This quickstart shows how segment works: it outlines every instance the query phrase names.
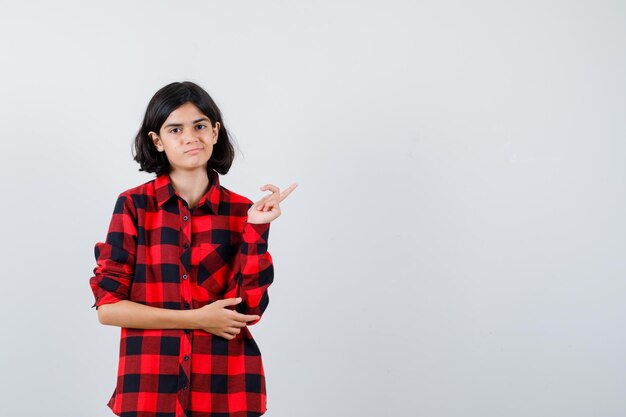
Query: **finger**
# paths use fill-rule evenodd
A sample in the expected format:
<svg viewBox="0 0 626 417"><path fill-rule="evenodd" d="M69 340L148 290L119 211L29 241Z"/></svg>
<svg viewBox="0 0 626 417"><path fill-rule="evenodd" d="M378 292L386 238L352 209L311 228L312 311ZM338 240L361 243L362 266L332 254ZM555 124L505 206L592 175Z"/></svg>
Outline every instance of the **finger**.
<svg viewBox="0 0 626 417"><path fill-rule="evenodd" d="M262 198L252 205L253 208L257 210L262 210L267 201L273 198L275 198L274 195L275 194L270 194L262 197Z"/></svg>
<svg viewBox="0 0 626 417"><path fill-rule="evenodd" d="M249 315L238 313L236 312L237 315L235 319L236 320L239 322L248 323L246 322L251 321L259 319L261 317L258 315Z"/></svg>
<svg viewBox="0 0 626 417"><path fill-rule="evenodd" d="M256 315L243 315L244 317L245 322L255 321L256 320L260 319L260 316Z"/></svg>
<svg viewBox="0 0 626 417"><path fill-rule="evenodd" d="M261 203L263 203L271 199L275 198L275 194L273 192L272 194L268 194L263 196L258 202Z"/></svg>
<svg viewBox="0 0 626 417"><path fill-rule="evenodd" d="M266 206L269 204L276 206L280 203L280 193L272 193L272 194L267 196L267 197L264 201L264 206Z"/></svg>
<svg viewBox="0 0 626 417"><path fill-rule="evenodd" d="M276 186L272 184L267 184L259 188L263 191L267 191L268 190L272 192L273 193L280 193L280 189Z"/></svg>
<svg viewBox="0 0 626 417"><path fill-rule="evenodd" d="M238 298L230 298L226 299L218 300L214 302L223 307L229 306L231 305L235 305L241 302L241 297L236 297Z"/></svg>
<svg viewBox="0 0 626 417"><path fill-rule="evenodd" d="M241 329L240 328L230 327L225 329L224 332L232 335L236 335L240 333L241 331Z"/></svg>
<svg viewBox="0 0 626 417"><path fill-rule="evenodd" d="M280 201L283 201L298 185L299 184L295 183L291 185L286 189L282 192L280 194Z"/></svg>
<svg viewBox="0 0 626 417"><path fill-rule="evenodd" d="M228 328L224 330L224 334L228 336L229 338L229 340L231 340L237 336L241 331L239 328Z"/></svg>
<svg viewBox="0 0 626 417"><path fill-rule="evenodd" d="M257 210L262 211L267 203L274 195L275 194L271 194L265 196L261 199L255 204Z"/></svg>
<svg viewBox="0 0 626 417"><path fill-rule="evenodd" d="M236 314L238 315L231 317L230 325L234 326L241 327L246 325L246 320L243 318L241 317L244 316L238 313Z"/></svg>
<svg viewBox="0 0 626 417"><path fill-rule="evenodd" d="M273 199L268 199L256 208L259 212L260 211L266 212L271 210L278 205L278 202Z"/></svg>

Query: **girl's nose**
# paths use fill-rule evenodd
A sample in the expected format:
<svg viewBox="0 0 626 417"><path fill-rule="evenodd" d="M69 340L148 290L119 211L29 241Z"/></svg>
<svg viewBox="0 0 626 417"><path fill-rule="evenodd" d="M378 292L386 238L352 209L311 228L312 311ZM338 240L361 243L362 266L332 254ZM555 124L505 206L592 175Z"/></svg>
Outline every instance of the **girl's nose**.
<svg viewBox="0 0 626 417"><path fill-rule="evenodd" d="M183 140L186 142L192 142L197 140L197 136L195 130L193 129L185 129L183 132Z"/></svg>

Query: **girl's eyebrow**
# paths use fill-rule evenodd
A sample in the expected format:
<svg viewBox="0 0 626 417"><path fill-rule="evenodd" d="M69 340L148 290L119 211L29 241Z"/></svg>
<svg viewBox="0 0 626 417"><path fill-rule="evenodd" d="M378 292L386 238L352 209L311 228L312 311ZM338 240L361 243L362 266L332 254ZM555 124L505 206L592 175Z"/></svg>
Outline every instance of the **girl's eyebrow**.
<svg viewBox="0 0 626 417"><path fill-rule="evenodd" d="M180 127L184 125L181 123L171 123L166 125L165 124L164 128L173 127ZM199 122L204 121L210 122L210 120L206 117L202 117L204 118L200 118L193 121L192 124L195 124Z"/></svg>

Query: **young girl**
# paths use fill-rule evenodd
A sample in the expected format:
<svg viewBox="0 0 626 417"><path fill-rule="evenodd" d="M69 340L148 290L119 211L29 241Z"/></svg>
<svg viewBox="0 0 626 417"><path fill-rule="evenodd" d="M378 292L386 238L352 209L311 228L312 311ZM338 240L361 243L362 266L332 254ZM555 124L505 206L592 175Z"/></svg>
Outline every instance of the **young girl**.
<svg viewBox="0 0 626 417"><path fill-rule="evenodd" d="M100 323L121 327L120 352L117 385L108 405L116 415L127 417L249 417L262 415L266 410L266 390L261 354L247 326L257 323L268 304L268 287L273 281L272 258L267 251L269 224L281 214L279 203L295 189L296 183L283 191L268 183L260 190L272 192L255 203L221 186L218 175L229 171L235 155L219 109L206 91L191 82L175 82L160 89L150 101L141 127L135 139L135 159L143 171L156 173L154 179L120 194L115 205L106 240L95 244L96 267L90 280Z"/></svg>

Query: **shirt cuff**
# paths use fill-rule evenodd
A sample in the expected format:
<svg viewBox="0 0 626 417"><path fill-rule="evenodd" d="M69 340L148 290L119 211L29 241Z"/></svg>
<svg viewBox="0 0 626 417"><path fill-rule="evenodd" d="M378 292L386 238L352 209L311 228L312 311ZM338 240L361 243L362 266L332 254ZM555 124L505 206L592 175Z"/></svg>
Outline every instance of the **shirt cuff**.
<svg viewBox="0 0 626 417"><path fill-rule="evenodd" d="M123 300L127 298L108 292L104 291L98 291L95 295L95 301L92 307L97 309L101 305L114 303Z"/></svg>
<svg viewBox="0 0 626 417"><path fill-rule="evenodd" d="M244 224L243 233L243 240L245 243L260 244L267 244L268 240L269 233L270 223L261 223L257 224L253 223L248 223L247 220Z"/></svg>

